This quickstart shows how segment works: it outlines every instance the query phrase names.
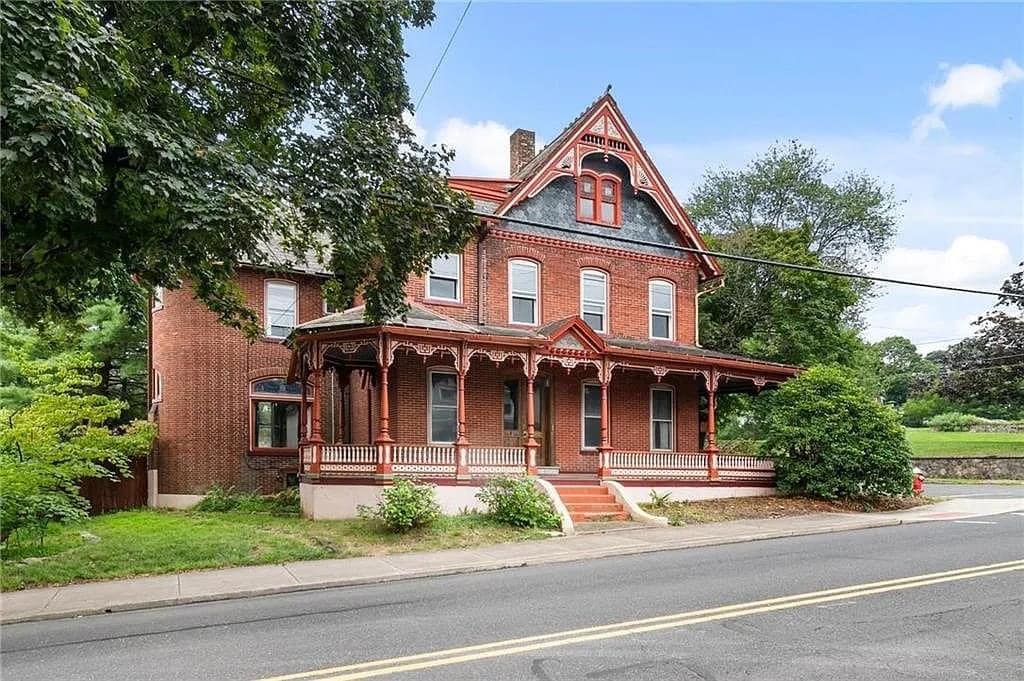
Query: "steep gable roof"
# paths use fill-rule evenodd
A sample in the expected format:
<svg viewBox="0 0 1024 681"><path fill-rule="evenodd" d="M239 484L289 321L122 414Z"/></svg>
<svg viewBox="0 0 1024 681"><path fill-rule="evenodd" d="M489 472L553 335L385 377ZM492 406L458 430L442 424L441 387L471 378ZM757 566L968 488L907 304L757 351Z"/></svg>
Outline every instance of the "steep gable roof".
<svg viewBox="0 0 1024 681"><path fill-rule="evenodd" d="M632 186L651 197L672 224L677 228L686 245L705 250L706 245L694 225L628 124L611 94L607 93L595 101L585 110L533 159L510 179L516 183L514 187L506 186L507 195L494 212L496 216L504 216L513 207L536 194L558 177L577 177L581 171L583 158L595 154L617 157L628 167ZM702 277L708 279L720 277L723 271L711 255L694 255L700 265Z"/></svg>

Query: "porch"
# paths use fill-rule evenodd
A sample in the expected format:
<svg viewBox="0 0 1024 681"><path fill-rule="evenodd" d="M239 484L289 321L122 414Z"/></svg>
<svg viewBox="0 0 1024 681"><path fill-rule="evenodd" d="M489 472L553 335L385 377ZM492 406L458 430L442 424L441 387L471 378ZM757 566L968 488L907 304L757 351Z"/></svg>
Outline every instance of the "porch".
<svg viewBox="0 0 1024 681"><path fill-rule="evenodd" d="M313 323L295 336L291 376L302 384L303 419L300 436L302 482L313 484L383 485L397 477L424 479L443 485L477 486L489 476L524 475L553 479L572 474L593 481L614 480L625 486L646 485L771 486L774 476L770 461L721 453L717 445L716 410L718 395L727 392L758 392L795 374L796 368L718 354L679 344L638 347L638 341L601 337L576 317L533 330L475 328L418 308L402 322L367 328L340 313Z"/></svg>

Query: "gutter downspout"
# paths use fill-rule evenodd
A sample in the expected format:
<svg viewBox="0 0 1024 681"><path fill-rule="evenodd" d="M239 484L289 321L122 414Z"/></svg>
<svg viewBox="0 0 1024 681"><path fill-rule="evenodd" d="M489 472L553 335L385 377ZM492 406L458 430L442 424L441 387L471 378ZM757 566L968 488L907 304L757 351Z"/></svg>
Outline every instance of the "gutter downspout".
<svg viewBox="0 0 1024 681"><path fill-rule="evenodd" d="M723 275L698 285L698 289L695 293L694 324L695 324L694 333L695 345L701 348L700 339L699 319L700 315L699 306L701 296L708 293L712 293L724 287L725 281L725 276Z"/></svg>

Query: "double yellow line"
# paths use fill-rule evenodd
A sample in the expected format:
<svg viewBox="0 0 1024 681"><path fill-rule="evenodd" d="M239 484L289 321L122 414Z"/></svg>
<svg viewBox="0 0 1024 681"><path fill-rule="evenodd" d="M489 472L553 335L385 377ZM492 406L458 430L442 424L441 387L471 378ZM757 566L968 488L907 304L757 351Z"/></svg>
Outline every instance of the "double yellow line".
<svg viewBox="0 0 1024 681"><path fill-rule="evenodd" d="M1024 569L1024 559L818 591L751 602L545 634L342 666L268 678L262 681L296 681L302 679L315 679L319 681L351 681L411 671L422 670L546 649L669 629L707 622L778 611L961 580L970 579Z"/></svg>

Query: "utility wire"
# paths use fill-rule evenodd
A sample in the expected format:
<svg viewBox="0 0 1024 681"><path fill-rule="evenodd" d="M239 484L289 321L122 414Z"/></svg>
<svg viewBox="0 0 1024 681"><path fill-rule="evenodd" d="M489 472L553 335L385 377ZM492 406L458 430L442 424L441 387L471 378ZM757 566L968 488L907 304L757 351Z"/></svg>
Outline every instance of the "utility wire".
<svg viewBox="0 0 1024 681"><path fill-rule="evenodd" d="M418 111L421 104L432 84L437 73L445 58L472 4L472 0L469 0L466 5L440 57L433 70L433 71L416 104L416 111Z"/></svg>

